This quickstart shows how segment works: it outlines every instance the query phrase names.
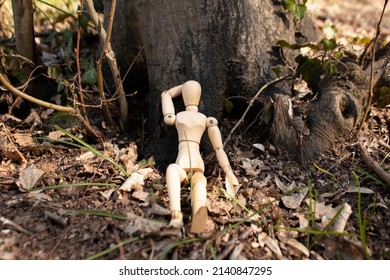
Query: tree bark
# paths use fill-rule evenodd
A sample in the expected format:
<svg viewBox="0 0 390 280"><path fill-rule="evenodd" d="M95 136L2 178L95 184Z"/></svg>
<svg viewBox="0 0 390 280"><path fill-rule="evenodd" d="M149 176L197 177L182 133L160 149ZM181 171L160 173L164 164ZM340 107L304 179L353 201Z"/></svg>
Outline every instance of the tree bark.
<svg viewBox="0 0 390 280"><path fill-rule="evenodd" d="M35 45L34 34L33 25L34 27L33 18L33 10L32 1L18 0L12 0L12 6L14 17L15 38L16 44L16 50L18 54L26 58L32 62L35 62Z"/></svg>
<svg viewBox="0 0 390 280"><path fill-rule="evenodd" d="M137 71L148 78L148 91L143 102L148 103L147 118L148 137L151 141L149 152L160 162L174 162L177 137L175 130L163 125L160 101L161 92L189 80L197 80L202 85L202 96L199 110L208 116L221 117L225 98L233 96L245 96L247 101L264 85L269 83L276 78L272 70L274 66L285 65L285 58L281 58L279 49L275 47L278 40L301 44L317 41L316 30L308 15L297 23L283 8L284 1L272 0L244 0L240 1L212 0L186 1L167 0L163 1L151 0L118 1L118 8L114 23L113 47L124 71L142 47L145 55L138 65L145 72ZM315 96L298 114L292 110L291 83L279 83L267 88L267 93L274 101L274 117L272 125L272 135L276 146L298 161L306 161L327 150L337 141L344 141L362 119L362 113L367 105L367 94L370 84L366 67L360 67L356 62L352 63L344 62L339 73L330 79L319 79L313 84ZM387 57L376 63L375 89L379 87L379 81L388 85L388 48L379 53L377 57ZM177 111L184 109L180 99L174 100ZM289 58L295 58L296 54L291 50ZM238 108L241 103L235 100L233 105ZM136 83L137 75L131 78ZM243 109L247 107L242 101Z"/></svg>
<svg viewBox="0 0 390 280"><path fill-rule="evenodd" d="M118 58L123 57L135 56L141 43L144 49L149 89L146 101L148 103L147 128L149 138L153 140L151 144L151 154L159 158L159 154L170 162L169 155L176 153L169 149L177 139L176 132L163 126L160 99L161 92L189 80L197 80L202 85L202 95L200 111L208 116L221 117L224 99L229 96L253 96L261 86L274 79L272 67L282 62L274 48L277 41L282 39L292 42L299 40L311 41L317 39L314 25L308 17L296 27L284 10L283 1L265 0L228 1L220 0L181 1L169 0L162 1L148 0L133 0L131 1L118 1L117 6L119 12L115 19L114 28L120 28L119 32L113 31L113 46ZM175 104L179 110L183 109L182 102L175 100ZM122 69L132 62L127 58L124 63Z"/></svg>

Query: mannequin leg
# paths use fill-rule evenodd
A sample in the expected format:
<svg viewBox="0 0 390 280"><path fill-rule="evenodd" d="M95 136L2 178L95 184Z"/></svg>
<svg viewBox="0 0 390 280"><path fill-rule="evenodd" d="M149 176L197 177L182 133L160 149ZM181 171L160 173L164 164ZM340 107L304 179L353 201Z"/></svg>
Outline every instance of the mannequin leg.
<svg viewBox="0 0 390 280"><path fill-rule="evenodd" d="M207 227L207 223L208 217L206 204L207 198L207 188L206 190L207 182L205 176L200 172L196 172L192 177L192 188L193 216L191 228L191 233L200 233L204 231Z"/></svg>
<svg viewBox="0 0 390 280"><path fill-rule="evenodd" d="M170 225L177 228L182 228L183 224L181 209L181 202L180 195L181 183L187 179L187 175L185 171L179 165L175 164L170 164L167 169L166 174L166 184L168 189L168 193L171 213L171 218Z"/></svg>
<svg viewBox="0 0 390 280"><path fill-rule="evenodd" d="M207 196L207 189L206 191L207 182L205 177L202 172L197 172L193 174L191 183L192 185L192 195L193 211L193 215L196 214L201 207L206 206Z"/></svg>

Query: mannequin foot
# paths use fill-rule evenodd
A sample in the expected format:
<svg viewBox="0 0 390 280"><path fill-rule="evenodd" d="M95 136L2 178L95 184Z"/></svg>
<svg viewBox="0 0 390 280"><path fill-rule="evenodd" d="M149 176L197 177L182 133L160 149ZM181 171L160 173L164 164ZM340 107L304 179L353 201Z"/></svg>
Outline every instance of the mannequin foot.
<svg viewBox="0 0 390 280"><path fill-rule="evenodd" d="M176 210L175 210L171 212L171 220L169 224L169 226L180 229L183 227L183 217L181 212Z"/></svg>
<svg viewBox="0 0 390 280"><path fill-rule="evenodd" d="M195 213L192 219L192 223L191 227L190 232L196 234L208 232L213 230L213 224L208 218L207 206L203 206Z"/></svg>

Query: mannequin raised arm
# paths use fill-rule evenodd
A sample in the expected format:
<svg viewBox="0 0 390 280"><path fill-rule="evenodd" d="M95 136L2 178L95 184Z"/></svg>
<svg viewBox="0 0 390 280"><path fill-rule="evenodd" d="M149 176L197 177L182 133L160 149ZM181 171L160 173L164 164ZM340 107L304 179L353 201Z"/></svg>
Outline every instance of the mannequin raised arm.
<svg viewBox="0 0 390 280"><path fill-rule="evenodd" d="M164 122L168 125L174 125L175 123L175 110L174 105L172 99L180 95L181 95L182 91L183 85L179 85L168 90L169 91L164 91L161 95L162 109L164 118Z"/></svg>
<svg viewBox="0 0 390 280"><path fill-rule="evenodd" d="M226 153L223 148L223 144L221 134L219 129L217 120L215 118L209 117L207 121L208 134L212 145L214 150L215 150L216 156L220 166L223 170L226 175L226 189L228 194L234 197L235 193L234 186L239 184L237 179L232 170Z"/></svg>

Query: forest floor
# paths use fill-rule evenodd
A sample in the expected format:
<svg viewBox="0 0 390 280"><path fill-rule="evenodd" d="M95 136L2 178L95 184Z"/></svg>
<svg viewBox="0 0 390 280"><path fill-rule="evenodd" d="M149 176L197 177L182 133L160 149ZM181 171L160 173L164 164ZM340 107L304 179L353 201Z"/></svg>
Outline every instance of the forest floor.
<svg viewBox="0 0 390 280"><path fill-rule="evenodd" d="M315 162L302 166L297 163L283 159L269 143L255 144L256 135L237 134L227 147L229 159L240 184L236 197L230 200L225 192L223 175L214 160L207 160L208 205L211 232L197 235L188 232L191 221L190 192L188 184L182 188L184 230L180 231L167 227L170 217L164 171L153 166L153 159L139 160L136 145L132 140L113 135L102 129L106 139L90 148L53 127L55 112L40 108L31 109L23 118L7 113L8 107L0 115L0 259L253 259L390 259L390 190L362 160L360 143L373 159L388 172L390 165L389 149L390 109L388 105L384 107L373 106L363 130L363 139L321 156ZM379 2L355 1L317 1L308 2L310 12L314 14L319 27L325 27L330 22L336 26L338 39L342 43L351 44L351 38L372 38L382 7ZM235 123L226 120L221 122L223 135L227 135ZM1 109L7 104L9 93L1 88L0 95ZM384 19L381 30L389 35L390 21ZM78 126L69 129L71 134L84 137ZM362 51L364 44L355 44L356 52ZM96 150L113 160L109 160L96 154ZM123 172L113 161L123 166ZM78 144L85 148L77 147L71 144Z"/></svg>

